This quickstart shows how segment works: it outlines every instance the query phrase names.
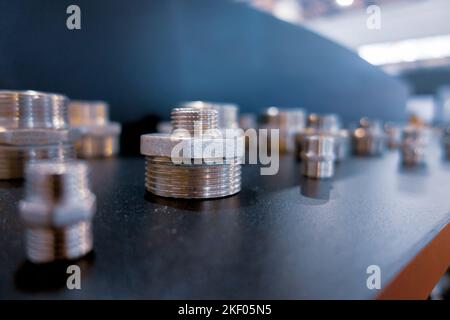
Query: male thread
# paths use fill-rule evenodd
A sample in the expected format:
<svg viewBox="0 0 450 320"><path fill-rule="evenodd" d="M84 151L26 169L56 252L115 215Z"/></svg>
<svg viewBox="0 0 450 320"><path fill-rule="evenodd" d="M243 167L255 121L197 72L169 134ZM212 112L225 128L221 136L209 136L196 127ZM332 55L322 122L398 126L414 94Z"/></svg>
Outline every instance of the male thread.
<svg viewBox="0 0 450 320"><path fill-rule="evenodd" d="M197 158L184 159L182 163L174 163L169 156L153 154L146 156L145 186L148 191L159 196L178 198L215 198L228 196L239 192L241 187L241 159L237 157ZM171 116L173 130L172 137L179 137L189 139L193 143L203 143L202 139L208 139L212 137L219 141L220 147L224 147L225 139L221 136L214 136L214 131L219 131L218 124L218 111L208 108L194 108L186 107L173 109ZM180 128L188 132L189 136L178 136L177 132ZM213 131L205 136L207 130Z"/></svg>
<svg viewBox="0 0 450 320"><path fill-rule="evenodd" d="M308 177L317 179L326 178L331 178L334 174L334 163L335 159L334 148L334 137L323 135L310 135L305 137L304 144L304 149L302 152L303 167L304 171L303 174Z"/></svg>
<svg viewBox="0 0 450 320"><path fill-rule="evenodd" d="M51 161L42 161L28 164L26 172L26 196L20 203L20 212L26 228L26 251L28 259L35 263L45 263L63 259L77 259L91 251L93 247L92 218L95 211L95 197L91 192L89 187L88 170L86 163L78 161L63 162Z"/></svg>
<svg viewBox="0 0 450 320"><path fill-rule="evenodd" d="M23 178L25 163L42 159L65 160L74 158L73 141L69 128L67 104L68 99L63 95L33 91L0 91L0 179L10 179Z"/></svg>

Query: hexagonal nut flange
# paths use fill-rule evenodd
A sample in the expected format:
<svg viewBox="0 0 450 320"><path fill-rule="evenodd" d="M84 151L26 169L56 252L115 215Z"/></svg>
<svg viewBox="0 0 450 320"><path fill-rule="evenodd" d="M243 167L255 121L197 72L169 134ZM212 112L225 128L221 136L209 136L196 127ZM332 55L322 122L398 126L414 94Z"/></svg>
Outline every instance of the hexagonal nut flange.
<svg viewBox="0 0 450 320"><path fill-rule="evenodd" d="M79 133L74 130L70 129L57 129L59 130L51 129L9 129L0 132L0 144L16 146L23 145L44 145L53 144L61 142L69 142L74 141L80 137Z"/></svg>
<svg viewBox="0 0 450 320"><path fill-rule="evenodd" d="M213 158L219 157L228 158L243 157L245 150L245 137L242 135L232 137L214 138L200 138L184 137L175 135L161 134L147 134L141 136L141 154L148 156L169 157L198 159Z"/></svg>
<svg viewBox="0 0 450 320"><path fill-rule="evenodd" d="M95 195L91 194L90 195L80 201L81 200L57 204L30 200L26 199L19 202L20 216L27 227L46 228L60 228L72 225L79 222L91 220L96 210L96 199Z"/></svg>

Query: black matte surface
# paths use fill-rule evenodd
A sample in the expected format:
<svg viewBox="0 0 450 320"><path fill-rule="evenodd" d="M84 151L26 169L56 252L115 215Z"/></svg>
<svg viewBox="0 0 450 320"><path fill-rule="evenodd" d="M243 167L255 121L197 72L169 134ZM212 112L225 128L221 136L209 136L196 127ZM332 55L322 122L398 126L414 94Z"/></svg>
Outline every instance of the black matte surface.
<svg viewBox="0 0 450 320"><path fill-rule="evenodd" d="M65 265L42 270L25 263L21 227L16 208L23 191L19 182L0 182L0 298L7 298L255 298L372 298L379 292L366 289L366 267L375 263L381 267L383 287L439 232L449 220L450 198L449 193L450 165L440 160L438 152L431 152L428 167L414 171L404 171L399 168L397 152L390 152L382 158L368 159L354 158L339 166L334 180L322 182L300 178L298 164L289 158L283 158L278 176L260 176L258 166L245 166L243 178L243 191L238 195L220 200L200 201L179 201L146 196L143 185L143 158L134 158L92 162L94 181L93 187L98 197L99 208L95 220L95 254L78 262L82 269L82 290L65 290Z"/></svg>

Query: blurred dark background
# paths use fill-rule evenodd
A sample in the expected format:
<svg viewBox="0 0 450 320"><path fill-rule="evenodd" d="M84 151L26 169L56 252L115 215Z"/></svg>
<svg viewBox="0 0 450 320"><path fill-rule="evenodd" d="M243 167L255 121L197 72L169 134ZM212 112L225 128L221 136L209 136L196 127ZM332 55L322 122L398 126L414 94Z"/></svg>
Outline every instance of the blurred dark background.
<svg viewBox="0 0 450 320"><path fill-rule="evenodd" d="M246 3L229 0L136 0L127 2L118 0L79 0L75 1L29 0L17 0L0 2L0 87L6 89L31 89L65 93L73 99L103 99L111 103L113 119L124 123L154 123L159 118L167 118L171 107L184 100L197 100L228 101L238 103L244 112L259 112L262 108L272 105L287 107L302 107L313 112L338 112L347 123L364 115L388 120L404 120L408 88L402 82L363 60L354 52L298 25L280 20L268 13L256 10ZM66 29L66 9L71 3L81 7L82 30L73 31Z"/></svg>

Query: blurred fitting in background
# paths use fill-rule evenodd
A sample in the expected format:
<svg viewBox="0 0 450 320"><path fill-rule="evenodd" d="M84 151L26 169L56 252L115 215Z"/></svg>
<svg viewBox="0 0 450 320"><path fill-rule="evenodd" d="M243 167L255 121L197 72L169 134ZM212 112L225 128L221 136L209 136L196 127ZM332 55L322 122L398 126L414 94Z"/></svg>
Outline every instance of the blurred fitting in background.
<svg viewBox="0 0 450 320"><path fill-rule="evenodd" d="M405 127L402 132L401 155L402 163L403 165L410 166L421 165L425 163L425 151L427 139L425 128Z"/></svg>
<svg viewBox="0 0 450 320"><path fill-rule="evenodd" d="M26 229L26 252L28 260L34 263L46 263L58 260L67 259L71 260L80 258L93 249L92 219L96 209L96 197L90 190L87 165L83 162L74 160L65 162L47 160L30 163L26 169L26 192L25 197L20 203L20 214Z"/></svg>
<svg viewBox="0 0 450 320"><path fill-rule="evenodd" d="M334 164L335 160L334 139L332 136L316 134L314 135L308 135L304 137L303 146L303 150L301 154L303 165L303 174L308 177L317 179L330 178L334 175Z"/></svg>
<svg viewBox="0 0 450 320"><path fill-rule="evenodd" d="M103 158L118 155L120 146L119 141L122 126L118 123L109 121L109 106L106 102L100 101L71 101L69 105L69 118L71 127L75 129L79 135L76 145L77 156L81 158Z"/></svg>
<svg viewBox="0 0 450 320"><path fill-rule="evenodd" d="M67 107L68 100L64 95L32 91L0 91L0 179L14 179L23 178L25 163L42 159L65 160L75 158L74 141L76 136L69 127Z"/></svg>
<svg viewBox="0 0 450 320"><path fill-rule="evenodd" d="M260 143L267 143L267 147L272 145L270 133L270 129L279 129L279 152L283 154L296 152L296 136L305 129L306 118L306 114L305 110L300 108L282 109L275 107L269 107L263 113L260 127L268 130L268 141L260 141Z"/></svg>
<svg viewBox="0 0 450 320"><path fill-rule="evenodd" d="M382 155L385 149L386 137L381 125L380 121L373 121L363 117L360 121L358 128L354 129L352 136L353 140L353 150L356 155L363 156L377 156Z"/></svg>
<svg viewBox="0 0 450 320"><path fill-rule="evenodd" d="M225 134L223 128L219 127L219 113L215 108L183 107L173 109L171 116L173 130L172 134L148 134L141 136L141 154L146 155L145 183L147 191L159 196L177 198L195 198L199 199L224 197L235 194L241 190L241 165L244 152L244 142L242 132L236 128L234 135L229 136ZM178 160L173 158L173 151L181 146L183 153ZM215 151L221 151L216 156ZM230 130L226 130L228 134Z"/></svg>
<svg viewBox="0 0 450 320"><path fill-rule="evenodd" d="M334 114L311 114L308 116L307 127L303 131L297 134L296 139L297 154L299 159L302 159L301 155L304 145L306 137L312 135L326 135L334 138L334 147L335 161L342 161L348 157L350 146L350 135L347 129L341 129L341 122L338 115Z"/></svg>

